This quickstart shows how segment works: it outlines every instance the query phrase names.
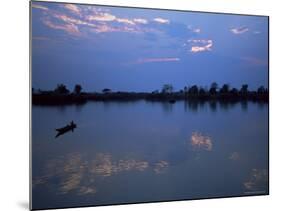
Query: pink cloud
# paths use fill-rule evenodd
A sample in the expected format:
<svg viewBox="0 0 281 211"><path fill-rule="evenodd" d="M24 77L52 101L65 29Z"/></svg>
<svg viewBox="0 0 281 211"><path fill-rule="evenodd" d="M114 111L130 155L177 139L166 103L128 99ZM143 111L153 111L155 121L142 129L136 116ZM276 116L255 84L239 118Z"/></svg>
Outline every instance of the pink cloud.
<svg viewBox="0 0 281 211"><path fill-rule="evenodd" d="M174 57L165 57L163 58L148 58L138 59L136 63L139 64L147 63L158 62L176 62L180 61L180 58Z"/></svg>
<svg viewBox="0 0 281 211"><path fill-rule="evenodd" d="M78 36L81 34L78 28L75 24L58 24L52 23L52 22L48 20L44 20L44 24L53 29L63 30L64 31L70 34Z"/></svg>
<svg viewBox="0 0 281 211"><path fill-rule="evenodd" d="M170 20L161 18L157 17L159 18L154 18L153 20L158 23L165 24L169 24L170 22Z"/></svg>
<svg viewBox="0 0 281 211"><path fill-rule="evenodd" d="M87 37L90 32L99 33L122 32L132 33L136 33L155 32L155 29L151 28L141 27L141 25L147 24L148 20L141 18L125 18L114 15L110 13L110 10L104 10L99 8L86 6L78 6L71 4L64 4L61 6L71 12L66 14L60 11L51 9L47 11L43 15L42 22L47 26L53 29L62 30L70 34L78 36L84 35L83 36ZM160 23L169 23L169 20L160 18L154 19ZM120 24L111 24L114 22L118 23ZM80 26L83 27L81 31ZM55 19L60 21L53 20Z"/></svg>
<svg viewBox="0 0 281 211"><path fill-rule="evenodd" d="M120 23L130 24L131 25L135 25L135 22L129 19L123 18L117 18L116 21Z"/></svg>
<svg viewBox="0 0 281 211"><path fill-rule="evenodd" d="M64 4L64 7L73 13L80 16L81 15L81 11L79 7L73 4Z"/></svg>
<svg viewBox="0 0 281 211"><path fill-rule="evenodd" d="M95 27L98 25L85 21L84 21L80 19L70 17L66 15L60 14L53 14L53 18L54 17L58 19L67 23L69 23L79 25L86 25L91 27Z"/></svg>
<svg viewBox="0 0 281 211"><path fill-rule="evenodd" d="M112 21L116 20L116 16L113 15L109 13L101 13L94 15L90 15L86 17L87 20L92 21Z"/></svg>

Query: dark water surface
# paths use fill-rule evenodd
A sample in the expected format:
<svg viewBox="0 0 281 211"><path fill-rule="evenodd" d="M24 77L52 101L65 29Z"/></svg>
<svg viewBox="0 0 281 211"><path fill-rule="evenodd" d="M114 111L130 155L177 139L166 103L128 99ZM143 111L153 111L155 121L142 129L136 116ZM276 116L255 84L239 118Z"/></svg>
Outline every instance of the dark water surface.
<svg viewBox="0 0 281 211"><path fill-rule="evenodd" d="M157 102L136 101L138 102L89 102L82 106L46 107L32 106L32 203L33 209L92 205L190 199L213 197L247 195L268 194L268 104L248 103L225 104L215 103L177 102L173 104ZM55 129L66 125L72 120L77 124L78 128L55 139Z"/></svg>

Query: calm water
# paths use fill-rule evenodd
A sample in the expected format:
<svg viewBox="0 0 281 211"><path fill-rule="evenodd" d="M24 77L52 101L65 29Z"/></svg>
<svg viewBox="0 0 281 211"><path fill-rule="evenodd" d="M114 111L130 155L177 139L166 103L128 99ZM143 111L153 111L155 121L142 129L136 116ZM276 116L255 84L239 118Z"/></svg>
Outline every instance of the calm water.
<svg viewBox="0 0 281 211"><path fill-rule="evenodd" d="M32 106L32 157L33 209L45 208L95 205L155 201L159 201L245 195L268 194L268 104L249 103L221 104L177 102L173 104L165 103L154 103L143 101L135 102L91 102L81 106L47 107ZM77 124L78 128L57 138L55 129L67 125L72 119Z"/></svg>

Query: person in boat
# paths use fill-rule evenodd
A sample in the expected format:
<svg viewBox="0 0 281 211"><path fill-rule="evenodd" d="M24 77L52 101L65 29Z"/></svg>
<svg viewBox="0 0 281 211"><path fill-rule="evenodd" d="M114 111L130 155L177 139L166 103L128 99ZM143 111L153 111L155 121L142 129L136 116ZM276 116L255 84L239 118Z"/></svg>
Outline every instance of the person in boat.
<svg viewBox="0 0 281 211"><path fill-rule="evenodd" d="M73 130L76 126L73 121L73 119L70 124L70 126L73 133Z"/></svg>

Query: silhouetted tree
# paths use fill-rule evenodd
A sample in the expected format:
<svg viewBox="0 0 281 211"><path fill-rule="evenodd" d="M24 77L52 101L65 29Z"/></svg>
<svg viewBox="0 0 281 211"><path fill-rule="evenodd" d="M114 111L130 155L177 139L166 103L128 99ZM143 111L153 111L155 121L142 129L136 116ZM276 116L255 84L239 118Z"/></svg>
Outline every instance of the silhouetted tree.
<svg viewBox="0 0 281 211"><path fill-rule="evenodd" d="M111 89L106 88L101 91L104 93L110 93L111 91Z"/></svg>
<svg viewBox="0 0 281 211"><path fill-rule="evenodd" d="M264 86L260 86L257 91L258 94L264 94L266 90L265 90Z"/></svg>
<svg viewBox="0 0 281 211"><path fill-rule="evenodd" d="M82 87L81 85L77 84L76 84L74 88L74 93L78 95L81 93Z"/></svg>
<svg viewBox="0 0 281 211"><path fill-rule="evenodd" d="M224 84L220 90L220 93L225 94L227 94L229 91L229 85L228 84Z"/></svg>
<svg viewBox="0 0 281 211"><path fill-rule="evenodd" d="M236 88L232 88L230 92L232 95L236 96L238 94L238 90Z"/></svg>
<svg viewBox="0 0 281 211"><path fill-rule="evenodd" d="M215 82L214 81L211 85L211 89L210 87L209 92L212 96L213 95L217 94L218 84Z"/></svg>
<svg viewBox="0 0 281 211"><path fill-rule="evenodd" d="M58 84L55 90L54 91L55 93L60 94L69 94L70 91L68 90L64 84Z"/></svg>
<svg viewBox="0 0 281 211"><path fill-rule="evenodd" d="M198 85L194 85L191 87L190 88L188 92L190 95L198 95L199 90L197 86Z"/></svg>
<svg viewBox="0 0 281 211"><path fill-rule="evenodd" d="M172 93L173 91L173 86L170 84L164 84L162 89L162 93Z"/></svg>
<svg viewBox="0 0 281 211"><path fill-rule="evenodd" d="M242 94L247 94L248 92L248 85L247 84L243 84L240 91Z"/></svg>
<svg viewBox="0 0 281 211"><path fill-rule="evenodd" d="M206 93L205 89L201 87L200 87L199 91L199 95L202 96L204 96Z"/></svg>

